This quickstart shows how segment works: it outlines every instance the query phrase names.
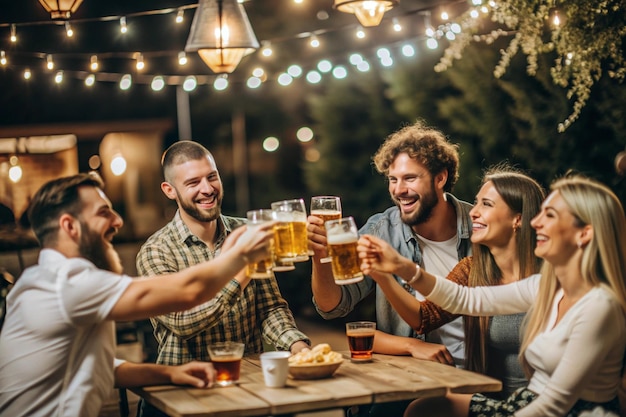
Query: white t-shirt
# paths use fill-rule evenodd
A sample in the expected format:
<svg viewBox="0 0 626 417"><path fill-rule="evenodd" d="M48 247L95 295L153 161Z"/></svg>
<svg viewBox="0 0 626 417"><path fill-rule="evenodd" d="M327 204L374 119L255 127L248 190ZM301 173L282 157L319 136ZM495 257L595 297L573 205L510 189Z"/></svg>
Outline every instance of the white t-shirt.
<svg viewBox="0 0 626 417"><path fill-rule="evenodd" d="M7 315L0 337L0 416L39 416L96 417L99 413L104 398L108 398L114 386L115 327L113 321L107 321L106 317L131 282L131 278L98 269L90 262L82 258L66 258L58 252L50 249L45 249L40 252L38 265L28 268L18 280L7 297Z"/></svg>
<svg viewBox="0 0 626 417"><path fill-rule="evenodd" d="M626 319L619 303L607 287L599 286L593 288L572 306L555 326L558 305L563 295L561 290L555 295L547 327L531 343L525 353L527 361L535 371L529 382L528 388L538 394L538 398L516 413L517 417L545 416L564 416L579 399L595 402L607 402L616 397L621 378L622 363L626 346ZM538 274L508 285L484 287L464 287L438 276L436 284L428 299L452 312L471 315L481 313L487 315L509 314L527 311L535 301L541 276Z"/></svg>
<svg viewBox="0 0 626 417"><path fill-rule="evenodd" d="M434 241L426 239L419 235L417 236L423 258L423 266L425 270L435 275L446 276L458 264L458 255L457 251L458 235L446 241ZM440 327L429 332L426 336L426 341L445 345L455 361L456 366L463 368L465 367L465 345L464 341L465 337L462 317L458 317L452 321ZM422 294L416 291L416 297L420 302L425 299Z"/></svg>

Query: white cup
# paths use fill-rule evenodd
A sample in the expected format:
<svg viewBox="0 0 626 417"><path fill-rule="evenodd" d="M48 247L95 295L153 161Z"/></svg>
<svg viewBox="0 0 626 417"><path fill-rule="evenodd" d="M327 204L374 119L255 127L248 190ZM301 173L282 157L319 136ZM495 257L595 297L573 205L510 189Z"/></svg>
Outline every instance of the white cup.
<svg viewBox="0 0 626 417"><path fill-rule="evenodd" d="M287 351L273 351L262 353L260 356L265 385L272 388L283 387L286 385L289 367L288 359L291 355L291 353Z"/></svg>

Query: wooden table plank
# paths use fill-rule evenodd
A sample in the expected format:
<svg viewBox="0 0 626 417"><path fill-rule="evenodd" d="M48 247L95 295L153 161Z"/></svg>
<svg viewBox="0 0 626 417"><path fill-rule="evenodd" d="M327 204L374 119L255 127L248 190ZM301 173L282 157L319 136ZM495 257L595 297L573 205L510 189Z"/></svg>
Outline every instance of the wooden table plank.
<svg viewBox="0 0 626 417"><path fill-rule="evenodd" d="M454 393L463 393L494 392L501 391L502 387L501 381L492 378L485 375L449 366L442 366L438 363L430 361L416 359L409 356L398 356L375 354L374 356L377 360L388 363L392 366L411 372L418 373L427 373L429 377L443 383Z"/></svg>

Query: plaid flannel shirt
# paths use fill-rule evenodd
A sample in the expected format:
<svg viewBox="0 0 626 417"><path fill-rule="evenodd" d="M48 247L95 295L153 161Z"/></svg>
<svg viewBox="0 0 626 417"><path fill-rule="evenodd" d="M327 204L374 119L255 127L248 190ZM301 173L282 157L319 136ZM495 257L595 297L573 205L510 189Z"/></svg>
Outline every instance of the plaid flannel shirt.
<svg viewBox="0 0 626 417"><path fill-rule="evenodd" d="M209 361L207 345L218 341L239 341L245 343L245 354L263 352L263 340L279 350L289 350L292 343L301 340L311 343L306 335L299 331L286 301L281 295L276 278L252 280L243 290L234 278L211 300L190 310L150 318L159 345L157 363L171 365L182 364L192 360ZM222 216L218 220L218 237L214 251L190 231L177 211L173 219L161 229L151 236L141 248L137 256L137 270L142 275L156 275L175 272L217 256L226 236L237 227L246 223L246 219Z"/></svg>

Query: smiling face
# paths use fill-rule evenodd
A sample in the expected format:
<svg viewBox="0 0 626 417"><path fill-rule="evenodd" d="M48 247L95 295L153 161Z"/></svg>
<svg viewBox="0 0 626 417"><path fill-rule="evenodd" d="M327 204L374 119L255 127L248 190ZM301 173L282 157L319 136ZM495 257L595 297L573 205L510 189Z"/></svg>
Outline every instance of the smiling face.
<svg viewBox="0 0 626 417"><path fill-rule="evenodd" d="M443 193L442 189L437 190L436 181L428 171L425 166L413 159L406 153L400 153L389 167L388 173L389 189L390 195L395 204L399 207L402 221L410 226L421 224L427 221L431 216L433 210L440 201L440 197Z"/></svg>
<svg viewBox="0 0 626 417"><path fill-rule="evenodd" d="M96 187L86 186L79 189L79 194L84 207L79 216L80 228L79 251L82 256L91 261L98 268L121 274L123 270L120 259L111 242L113 238L123 223L121 217L113 210L110 202L102 190Z"/></svg>
<svg viewBox="0 0 626 417"><path fill-rule="evenodd" d="M565 264L573 255L578 250L577 243L582 227L577 224L577 220L558 191L554 191L546 198L538 215L532 219L531 224L537 233L537 244L535 250L535 255L544 259L556 266Z"/></svg>
<svg viewBox="0 0 626 417"><path fill-rule="evenodd" d="M221 205L223 197L223 191L221 179L214 160L210 155L199 159L186 161L170 168L171 182L163 182L162 188L167 197L176 201L182 213L200 222L209 222L217 219L221 213Z"/></svg>
<svg viewBox="0 0 626 417"><path fill-rule="evenodd" d="M509 246L515 239L515 234L514 230L519 227L521 215L513 212L496 189L492 181L487 181L481 188L476 197L476 203L470 212L472 220L472 231L471 242L483 245L489 248Z"/></svg>

